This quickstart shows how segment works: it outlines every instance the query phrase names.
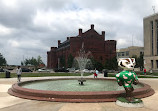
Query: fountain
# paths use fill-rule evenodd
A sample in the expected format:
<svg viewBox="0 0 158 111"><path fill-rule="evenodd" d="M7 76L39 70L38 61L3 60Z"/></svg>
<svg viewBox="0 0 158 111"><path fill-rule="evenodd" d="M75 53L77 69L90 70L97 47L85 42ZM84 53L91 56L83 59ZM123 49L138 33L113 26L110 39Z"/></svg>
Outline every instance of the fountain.
<svg viewBox="0 0 158 111"><path fill-rule="evenodd" d="M9 94L17 97L34 100L50 101L59 102L109 102L116 101L118 97L126 95L124 89L119 87L116 80L115 79L97 78L98 79L90 78L84 78L87 80L85 84L85 85L82 86L78 84L75 83L76 79L78 80L79 78L53 78L51 79L45 79L37 80L25 81L20 83L16 83L12 85L12 86L8 91ZM133 96L137 98L141 98L150 96L154 94L154 90L148 85L143 83L139 83L135 88L134 86L135 89L133 93Z"/></svg>
<svg viewBox="0 0 158 111"><path fill-rule="evenodd" d="M79 50L78 55L75 59L81 72L81 77L79 78L57 78L45 79L26 81L22 82L13 84L11 88L8 91L9 94L15 96L28 99L39 100L45 101L66 102L107 102L116 101L118 97L127 95L126 94L126 93L122 87L118 86L116 79L100 78L95 78L97 79L91 78L84 78L83 76L84 72L83 71L86 67L87 63L91 61L87 57L90 56L90 52L86 53L85 52L84 48L84 44L82 44L82 48ZM141 98L150 96L154 94L154 90L148 85L143 83L140 83L136 86L134 86L135 91L134 89L133 95L134 97ZM75 80L79 80L79 84L76 84Z"/></svg>
<svg viewBox="0 0 158 111"><path fill-rule="evenodd" d="M79 69L81 73L81 78L78 80L80 85L85 85L82 83L87 81L83 78L84 71L83 73L83 71L85 68L88 62L90 62L90 58L89 60L88 57L91 53L90 52L86 53L84 49L84 43L82 43L82 48L79 50L77 58L76 56L75 59L77 61L79 68Z"/></svg>

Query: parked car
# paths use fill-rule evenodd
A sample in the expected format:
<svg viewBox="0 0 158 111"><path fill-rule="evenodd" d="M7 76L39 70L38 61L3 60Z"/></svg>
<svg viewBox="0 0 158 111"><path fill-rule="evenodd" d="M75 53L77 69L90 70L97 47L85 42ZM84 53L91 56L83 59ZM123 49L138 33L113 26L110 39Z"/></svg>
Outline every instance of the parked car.
<svg viewBox="0 0 158 111"><path fill-rule="evenodd" d="M0 72L4 72L4 68L3 70L1 67Z"/></svg>
<svg viewBox="0 0 158 111"><path fill-rule="evenodd" d="M22 68L22 72L31 72L33 71L27 68Z"/></svg>
<svg viewBox="0 0 158 111"><path fill-rule="evenodd" d="M83 71L84 73L88 73L91 72L87 69L84 69Z"/></svg>
<svg viewBox="0 0 158 111"><path fill-rule="evenodd" d="M50 72L50 70L43 68L39 69L38 68L38 72Z"/></svg>
<svg viewBox="0 0 158 111"><path fill-rule="evenodd" d="M78 70L73 71L76 73L80 73L80 72L79 68Z"/></svg>
<svg viewBox="0 0 158 111"><path fill-rule="evenodd" d="M95 73L95 70L90 70L90 73Z"/></svg>
<svg viewBox="0 0 158 111"><path fill-rule="evenodd" d="M59 68L61 69L55 69L55 72L68 72L70 71L64 68Z"/></svg>
<svg viewBox="0 0 158 111"><path fill-rule="evenodd" d="M66 69L70 72L75 72L75 68L68 68Z"/></svg>

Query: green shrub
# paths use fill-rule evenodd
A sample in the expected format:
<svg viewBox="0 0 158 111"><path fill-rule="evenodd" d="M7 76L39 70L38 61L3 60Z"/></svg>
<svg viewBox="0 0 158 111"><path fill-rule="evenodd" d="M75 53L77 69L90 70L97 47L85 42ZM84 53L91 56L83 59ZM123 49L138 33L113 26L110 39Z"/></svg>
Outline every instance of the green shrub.
<svg viewBox="0 0 158 111"><path fill-rule="evenodd" d="M129 103L141 103L143 101L140 99L134 98L134 101L130 102L125 98L123 97L119 97L116 99L122 102Z"/></svg>

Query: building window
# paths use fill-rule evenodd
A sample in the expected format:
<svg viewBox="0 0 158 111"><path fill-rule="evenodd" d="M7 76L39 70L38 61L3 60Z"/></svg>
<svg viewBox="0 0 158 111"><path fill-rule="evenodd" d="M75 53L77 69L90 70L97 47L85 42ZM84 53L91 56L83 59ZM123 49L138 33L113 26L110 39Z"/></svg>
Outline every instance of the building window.
<svg viewBox="0 0 158 111"><path fill-rule="evenodd" d="M151 60L151 68L153 68L153 60Z"/></svg>
<svg viewBox="0 0 158 111"><path fill-rule="evenodd" d="M154 55L153 44L154 39L153 41L154 38L153 35L154 37L153 30L153 21L151 21L151 49L152 57Z"/></svg>
<svg viewBox="0 0 158 111"><path fill-rule="evenodd" d="M140 55L144 55L144 53L142 52L140 52Z"/></svg>
<svg viewBox="0 0 158 111"><path fill-rule="evenodd" d="M118 56L121 56L120 52L119 51Z"/></svg>
<svg viewBox="0 0 158 111"><path fill-rule="evenodd" d="M156 60L156 66L158 70L158 60Z"/></svg>
<svg viewBox="0 0 158 111"><path fill-rule="evenodd" d="M157 50L156 48L157 51L157 56L158 54L158 20L156 20L156 37L157 41L156 39L157 47L156 46Z"/></svg>
<svg viewBox="0 0 158 111"><path fill-rule="evenodd" d="M122 52L122 56L124 56L124 52Z"/></svg>
<svg viewBox="0 0 158 111"><path fill-rule="evenodd" d="M126 51L126 56L129 56L129 51Z"/></svg>

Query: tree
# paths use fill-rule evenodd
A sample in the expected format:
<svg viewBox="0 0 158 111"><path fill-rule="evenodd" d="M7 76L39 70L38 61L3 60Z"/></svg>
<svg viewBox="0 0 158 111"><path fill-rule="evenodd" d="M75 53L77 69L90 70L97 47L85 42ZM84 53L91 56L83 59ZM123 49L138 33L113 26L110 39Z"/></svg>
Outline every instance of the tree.
<svg viewBox="0 0 158 111"><path fill-rule="evenodd" d="M25 59L22 63L21 61L21 65L27 65L25 66L29 65L32 65L36 67L41 66L39 65L44 64L41 57L39 56L38 55L37 59L33 57L30 59Z"/></svg>
<svg viewBox="0 0 158 111"><path fill-rule="evenodd" d="M104 67L103 67L102 63L98 62L97 60L94 65L94 66L97 70L102 71Z"/></svg>
<svg viewBox="0 0 158 111"><path fill-rule="evenodd" d="M141 53L138 59L138 63L139 63L140 70L143 70L144 66L144 55L142 54Z"/></svg>
<svg viewBox="0 0 158 111"><path fill-rule="evenodd" d="M39 55L37 58L37 62L40 66L40 64L44 64L41 57Z"/></svg>
<svg viewBox="0 0 158 111"><path fill-rule="evenodd" d="M102 71L103 67L104 68L102 64L103 63L101 63L97 61L93 58L91 58L91 61L93 65L94 69L96 69L100 71Z"/></svg>
<svg viewBox="0 0 158 111"><path fill-rule="evenodd" d="M71 68L73 64L74 57L70 54L69 53L67 64L69 69L70 68Z"/></svg>
<svg viewBox="0 0 158 111"><path fill-rule="evenodd" d="M60 58L60 67L65 68L65 58L66 57L62 56Z"/></svg>
<svg viewBox="0 0 158 111"><path fill-rule="evenodd" d="M118 65L116 56L107 60L106 61L104 67L104 68L110 70L117 70L118 69Z"/></svg>
<svg viewBox="0 0 158 111"><path fill-rule="evenodd" d="M145 55L141 54L140 55L138 58L136 55L131 56L133 57L131 58L135 58L136 63L135 68L140 68L140 70L143 70L144 66L144 61L143 56Z"/></svg>
<svg viewBox="0 0 158 111"><path fill-rule="evenodd" d="M0 52L0 66L7 65L7 61L6 60Z"/></svg>

